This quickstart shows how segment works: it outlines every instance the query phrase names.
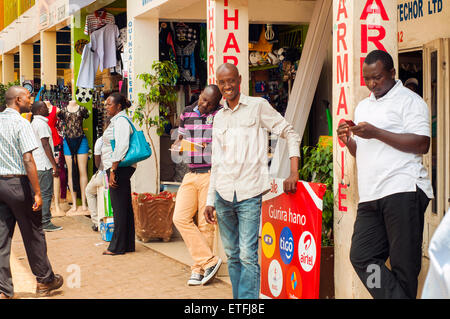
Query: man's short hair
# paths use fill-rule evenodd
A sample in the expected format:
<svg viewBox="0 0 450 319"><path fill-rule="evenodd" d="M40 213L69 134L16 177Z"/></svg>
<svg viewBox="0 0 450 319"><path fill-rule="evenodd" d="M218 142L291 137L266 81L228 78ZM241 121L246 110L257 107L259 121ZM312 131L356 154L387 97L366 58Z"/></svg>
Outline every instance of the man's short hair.
<svg viewBox="0 0 450 319"><path fill-rule="evenodd" d="M219 105L222 98L222 95L218 86L213 84L208 84L210 85L205 86L204 91L207 90L212 90L216 98L214 102L216 107L218 105Z"/></svg>
<svg viewBox="0 0 450 319"><path fill-rule="evenodd" d="M369 53L366 57L364 61L364 63L368 65L373 64L379 61L383 64L385 70L387 71L391 71L394 67L394 63L392 58L390 54L385 51L381 50L374 50Z"/></svg>

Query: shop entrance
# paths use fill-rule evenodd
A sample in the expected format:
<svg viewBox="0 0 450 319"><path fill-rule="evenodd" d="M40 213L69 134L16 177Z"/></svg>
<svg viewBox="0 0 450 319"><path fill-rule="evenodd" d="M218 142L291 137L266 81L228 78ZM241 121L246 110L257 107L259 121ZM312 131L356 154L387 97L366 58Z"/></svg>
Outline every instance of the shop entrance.
<svg viewBox="0 0 450 319"><path fill-rule="evenodd" d="M428 171L431 179L435 198L430 203L425 215L423 255L428 256L428 245L435 230L438 226L449 206L450 196L450 71L448 67L450 60L450 39L439 39L424 45L423 50L404 53L399 54L399 76L405 85L408 78L416 78L418 83L418 94L422 96L428 105L430 113L432 136L430 150L424 157L424 164Z"/></svg>

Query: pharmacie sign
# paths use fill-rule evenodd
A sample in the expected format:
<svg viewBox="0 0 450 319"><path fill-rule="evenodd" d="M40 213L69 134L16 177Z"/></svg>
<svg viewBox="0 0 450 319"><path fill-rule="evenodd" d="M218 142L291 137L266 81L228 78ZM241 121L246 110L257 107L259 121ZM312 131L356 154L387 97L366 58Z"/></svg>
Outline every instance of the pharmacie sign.
<svg viewBox="0 0 450 319"><path fill-rule="evenodd" d="M326 189L326 185L300 181L297 185L297 192L293 194L284 194L283 189L283 179L273 179L271 183L271 191L263 197L261 241L262 250L261 263L261 296L265 298L288 299L317 299L319 295L320 273L320 258L322 223L322 199Z"/></svg>

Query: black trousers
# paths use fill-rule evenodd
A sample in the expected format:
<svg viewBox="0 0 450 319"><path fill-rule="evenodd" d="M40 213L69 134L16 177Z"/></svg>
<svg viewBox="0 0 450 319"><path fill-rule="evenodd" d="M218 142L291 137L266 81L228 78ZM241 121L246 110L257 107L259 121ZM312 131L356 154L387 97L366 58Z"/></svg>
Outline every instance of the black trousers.
<svg viewBox="0 0 450 319"><path fill-rule="evenodd" d="M108 250L115 253L123 253L135 251L135 232L134 215L132 207L131 188L131 184L130 180L136 169L132 167L119 167L117 170L115 175L118 186L117 188L110 188L111 206L112 204L114 223L114 232ZM110 170L107 170L108 178L110 175Z"/></svg>
<svg viewBox="0 0 450 319"><path fill-rule="evenodd" d="M10 261L11 243L16 223L17 222L21 233L29 264L33 274L39 283L46 283L51 282L54 278L54 274L47 255L47 247L44 233L42 227L42 212L33 212L32 207L34 200L28 178L25 176L21 177L5 178L0 177L0 291L8 296L13 296L14 292L10 266Z"/></svg>
<svg viewBox="0 0 450 319"><path fill-rule="evenodd" d="M375 201L359 203L353 233L350 254L350 260L357 274L374 299L415 299L417 294L418 278L421 267L423 230L424 226L424 214L429 202L428 198L423 191L418 188L416 192L409 192L394 194ZM391 271L385 264L389 256L390 260Z"/></svg>

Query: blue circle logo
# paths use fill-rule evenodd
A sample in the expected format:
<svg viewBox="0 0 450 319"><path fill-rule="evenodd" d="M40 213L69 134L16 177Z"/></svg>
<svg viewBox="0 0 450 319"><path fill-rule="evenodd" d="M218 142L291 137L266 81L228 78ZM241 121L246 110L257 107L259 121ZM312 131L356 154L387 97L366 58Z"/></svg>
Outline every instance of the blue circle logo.
<svg viewBox="0 0 450 319"><path fill-rule="evenodd" d="M294 253L294 243L293 236L291 231L288 227L284 227L280 235L279 248L280 246L280 253L282 260L285 264L289 264L292 260Z"/></svg>

